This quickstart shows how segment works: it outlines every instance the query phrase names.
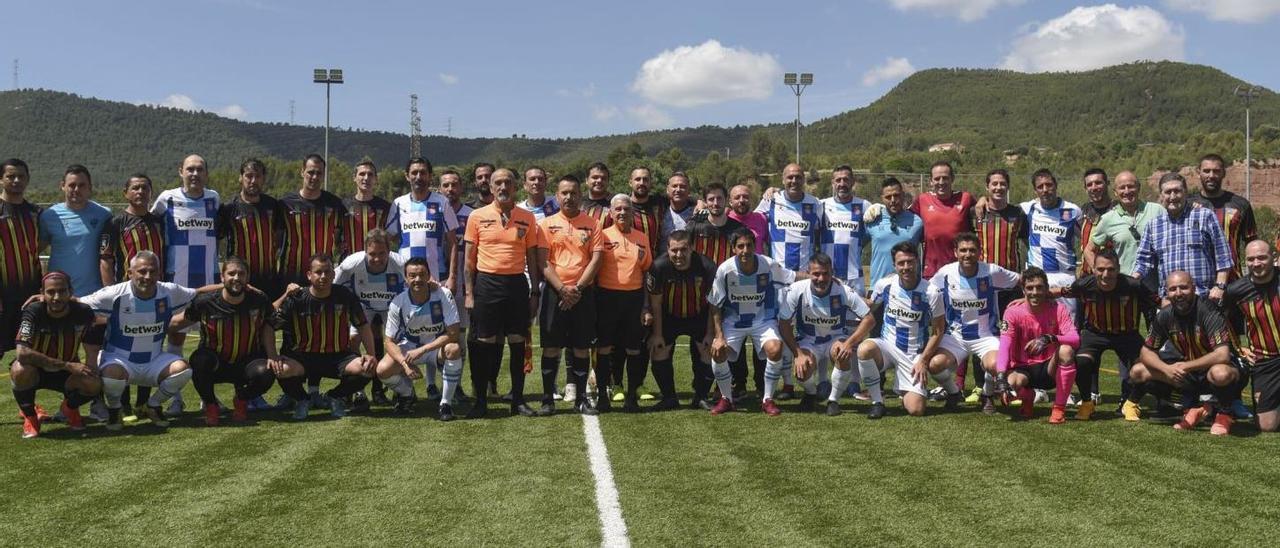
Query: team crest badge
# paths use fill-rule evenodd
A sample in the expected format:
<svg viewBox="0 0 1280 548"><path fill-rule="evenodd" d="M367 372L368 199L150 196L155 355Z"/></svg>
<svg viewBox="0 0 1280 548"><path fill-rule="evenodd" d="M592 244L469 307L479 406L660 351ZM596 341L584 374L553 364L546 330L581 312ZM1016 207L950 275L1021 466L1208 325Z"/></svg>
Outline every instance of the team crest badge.
<svg viewBox="0 0 1280 548"><path fill-rule="evenodd" d="M525 236L527 229L525 228L518 227L517 230L517 239L523 239Z"/></svg>
<svg viewBox="0 0 1280 548"><path fill-rule="evenodd" d="M161 315L166 313L167 309L167 300L158 300L155 304L155 309L156 313Z"/></svg>
<svg viewBox="0 0 1280 548"><path fill-rule="evenodd" d="M812 204L807 203L802 205L802 214L807 216L813 214L813 208Z"/></svg>
<svg viewBox="0 0 1280 548"><path fill-rule="evenodd" d="M1063 209L1060 214L1061 221L1071 221L1071 213L1068 209Z"/></svg>
<svg viewBox="0 0 1280 548"><path fill-rule="evenodd" d="M838 296L832 296L830 300L830 305L832 309L835 309L841 307L841 298Z"/></svg>
<svg viewBox="0 0 1280 548"><path fill-rule="evenodd" d="M427 203L427 210L428 214L434 215L434 214L438 213L439 209L438 204L432 203Z"/></svg>
<svg viewBox="0 0 1280 548"><path fill-rule="evenodd" d="M1010 325L1006 320L1001 320L998 324L998 330L1002 332L1010 332Z"/></svg>
<svg viewBox="0 0 1280 548"><path fill-rule="evenodd" d="M216 214L217 210L215 203L211 200L204 201L206 215L210 215L211 216Z"/></svg>
<svg viewBox="0 0 1280 548"><path fill-rule="evenodd" d="M430 306L431 314L438 317L442 315L442 307L441 303L437 302L432 302Z"/></svg>
<svg viewBox="0 0 1280 548"><path fill-rule="evenodd" d="M768 285L769 281L769 277L765 274L761 274L756 276L756 283L758 290L764 290Z"/></svg>
<svg viewBox="0 0 1280 548"><path fill-rule="evenodd" d="M984 279L978 282L978 291L984 293L988 291L989 287L988 280Z"/></svg>
<svg viewBox="0 0 1280 548"><path fill-rule="evenodd" d="M912 293L911 298L912 303L913 307L922 305L922 299L920 293Z"/></svg>
<svg viewBox="0 0 1280 548"><path fill-rule="evenodd" d="M396 286L400 284L399 278L397 274L388 274L386 280L387 278L387 283L388 287L392 287Z"/></svg>
<svg viewBox="0 0 1280 548"><path fill-rule="evenodd" d="M852 214L855 216L855 219L862 215L862 205L854 205L851 209Z"/></svg>

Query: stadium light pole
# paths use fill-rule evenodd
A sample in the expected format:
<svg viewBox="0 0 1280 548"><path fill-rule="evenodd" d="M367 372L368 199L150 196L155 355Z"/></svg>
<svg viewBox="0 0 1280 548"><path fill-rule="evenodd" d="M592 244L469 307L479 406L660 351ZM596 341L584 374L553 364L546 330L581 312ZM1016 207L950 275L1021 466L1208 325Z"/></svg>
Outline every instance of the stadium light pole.
<svg viewBox="0 0 1280 548"><path fill-rule="evenodd" d="M326 90L326 114L324 140L325 176L324 181L324 189L327 190L327 185L329 173L329 140L331 85L344 83L343 69L330 69L316 68L314 72L313 82L325 84Z"/></svg>
<svg viewBox="0 0 1280 548"><path fill-rule="evenodd" d="M813 73L784 73L784 84L792 89L796 97L797 110L795 122L795 133L796 163L800 163L800 98L805 88L813 83Z"/></svg>
<svg viewBox="0 0 1280 548"><path fill-rule="evenodd" d="M1245 108L1245 136L1246 170L1245 199L1250 200L1251 182L1251 151L1250 147L1251 137L1250 108L1250 104L1253 99L1258 97L1261 93L1260 87L1255 85L1251 86L1238 85L1234 90L1234 94L1243 100Z"/></svg>

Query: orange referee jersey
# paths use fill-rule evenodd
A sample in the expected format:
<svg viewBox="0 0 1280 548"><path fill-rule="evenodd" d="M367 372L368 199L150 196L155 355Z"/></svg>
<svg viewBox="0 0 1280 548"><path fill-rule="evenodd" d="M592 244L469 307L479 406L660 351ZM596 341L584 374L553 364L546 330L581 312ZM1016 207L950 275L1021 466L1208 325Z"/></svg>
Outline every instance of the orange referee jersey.
<svg viewBox="0 0 1280 548"><path fill-rule="evenodd" d="M640 289L643 285L644 275L653 260L648 237L645 233L635 229L625 233L616 226L611 226L603 230L602 235L604 254L601 268L597 277L599 287L606 289L624 291Z"/></svg>
<svg viewBox="0 0 1280 548"><path fill-rule="evenodd" d="M513 207L508 214L509 220L503 225L501 211L495 202L472 212L468 220L464 237L465 242L474 246L477 251L477 261L476 270L487 274L502 275L524 274L526 265L526 253L528 249L537 247L539 240L539 231L534 214L519 207Z"/></svg>
<svg viewBox="0 0 1280 548"><path fill-rule="evenodd" d="M554 215L545 218L539 223L542 239L539 246L548 249L547 262L554 267L556 274L563 284L570 285L576 284L590 261L594 252L604 250L602 232L597 221L586 213L580 213L570 220L562 211Z"/></svg>

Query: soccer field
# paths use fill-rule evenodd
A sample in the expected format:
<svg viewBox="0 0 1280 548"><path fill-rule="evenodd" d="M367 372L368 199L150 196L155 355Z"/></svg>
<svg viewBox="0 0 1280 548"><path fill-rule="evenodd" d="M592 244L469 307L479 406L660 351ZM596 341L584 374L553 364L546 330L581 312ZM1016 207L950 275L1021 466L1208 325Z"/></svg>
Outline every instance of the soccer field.
<svg viewBox="0 0 1280 548"><path fill-rule="evenodd" d="M1166 424L1123 422L1107 403L1091 422L1049 426L1045 404L1034 423L1015 423L982 414L973 406L949 415L936 403L924 420L905 417L897 400L889 400L890 415L877 423L862 416L866 406L845 397L840 418L794 412L795 401L784 403L782 417L766 417L753 402L737 413L715 418L693 410L641 415L605 414L599 420L629 542L637 546L704 545L1264 545L1280 518L1280 435L1259 435L1250 425L1238 424L1228 439L1175 431ZM36 440L22 440L11 393L0 394L0 453L5 456L0 544L41 546L86 544L261 545L471 545L582 546L603 544L602 527L582 418L567 411L551 418L507 417L505 406L492 406L488 420L438 423L424 402L414 418L393 417L386 408L336 421L319 411L299 425L276 412L256 413L249 424L206 428L193 407L199 398L187 387L188 413L165 431L140 421L114 434L91 422L82 434L51 423ZM688 357L677 354L679 386L688 387ZM38 401L52 413L58 395L42 391ZM1104 374L1104 393L1115 394L1116 376Z"/></svg>

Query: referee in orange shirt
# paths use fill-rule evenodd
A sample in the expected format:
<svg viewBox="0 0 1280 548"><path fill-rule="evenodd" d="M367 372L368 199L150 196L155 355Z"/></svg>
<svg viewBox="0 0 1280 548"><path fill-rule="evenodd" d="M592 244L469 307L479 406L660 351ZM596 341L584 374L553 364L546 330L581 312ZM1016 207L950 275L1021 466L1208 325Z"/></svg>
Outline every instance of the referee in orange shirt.
<svg viewBox="0 0 1280 548"><path fill-rule="evenodd" d="M499 369L500 352L499 334L507 333L512 387L511 412L524 416L534 416L536 412L524 402L523 390L525 374L523 364L525 342L524 334L528 332L531 317L540 299L541 268L538 263L539 228L532 213L515 206L516 178L512 171L504 168L493 172L490 184L494 198L493 202L471 213L465 231L466 250L465 271L467 277L464 306L472 311L473 328L476 332L477 344L470 357L472 385L478 399L466 418L483 418L487 413L487 383L492 371Z"/></svg>
<svg viewBox="0 0 1280 548"><path fill-rule="evenodd" d="M609 214L614 223L602 232L604 251L600 271L597 277L599 288L597 303L598 322L597 339L599 362L597 366L597 379L610 379L610 368L627 367L627 384L623 412L640 412L637 392L647 373L647 357L641 354L641 347L645 336L642 315L647 311L644 284L645 273L654 260L648 235L633 227L633 205L631 197L625 194L617 194L611 199ZM611 406L608 391L598 390L597 411L607 412ZM624 352L614 352L619 346Z"/></svg>

